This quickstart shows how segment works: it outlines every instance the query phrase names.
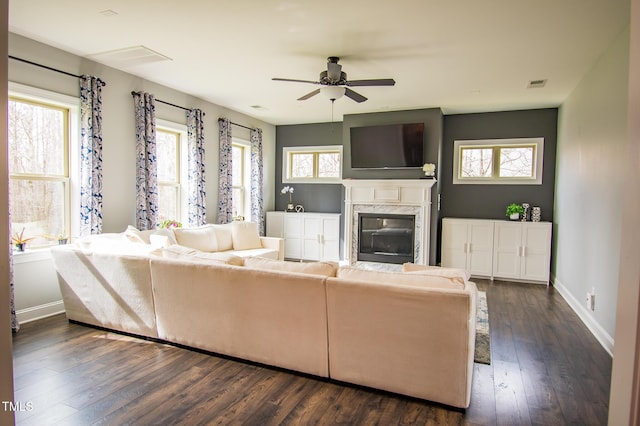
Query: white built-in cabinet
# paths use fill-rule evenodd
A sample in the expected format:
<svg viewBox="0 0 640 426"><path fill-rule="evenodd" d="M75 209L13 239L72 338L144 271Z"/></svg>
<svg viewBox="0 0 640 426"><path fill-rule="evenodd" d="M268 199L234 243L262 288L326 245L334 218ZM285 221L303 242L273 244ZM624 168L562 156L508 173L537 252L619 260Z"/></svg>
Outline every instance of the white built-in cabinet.
<svg viewBox="0 0 640 426"><path fill-rule="evenodd" d="M441 260L443 266L468 270L472 275L477 276L491 277L493 266L493 237L494 227L492 221L480 220L465 220L444 218L442 222Z"/></svg>
<svg viewBox="0 0 640 426"><path fill-rule="evenodd" d="M266 229L267 236L283 238L285 250L284 257L290 259L340 261L339 251L340 243L340 214L324 213L300 213L271 211L267 212Z"/></svg>
<svg viewBox="0 0 640 426"><path fill-rule="evenodd" d="M442 266L466 269L474 276L515 280L520 281L549 283L552 225L548 222L515 222L492 220L445 218L442 222L442 235L441 254Z"/></svg>

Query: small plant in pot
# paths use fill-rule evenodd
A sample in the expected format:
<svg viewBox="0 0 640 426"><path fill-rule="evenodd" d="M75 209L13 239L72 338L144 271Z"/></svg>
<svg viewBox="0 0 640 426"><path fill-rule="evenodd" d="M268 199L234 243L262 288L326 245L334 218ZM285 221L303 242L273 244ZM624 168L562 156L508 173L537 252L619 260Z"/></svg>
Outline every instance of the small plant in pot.
<svg viewBox="0 0 640 426"><path fill-rule="evenodd" d="M518 220L520 219L520 215L524 213L524 209L521 205L513 203L509 205L508 205L506 209L506 216L511 220Z"/></svg>
<svg viewBox="0 0 640 426"><path fill-rule="evenodd" d="M25 228L23 227L22 231L19 233L15 233L12 238L12 242L14 245L17 251L22 252L25 250L26 244L29 241L33 239L34 238L25 238L24 236Z"/></svg>

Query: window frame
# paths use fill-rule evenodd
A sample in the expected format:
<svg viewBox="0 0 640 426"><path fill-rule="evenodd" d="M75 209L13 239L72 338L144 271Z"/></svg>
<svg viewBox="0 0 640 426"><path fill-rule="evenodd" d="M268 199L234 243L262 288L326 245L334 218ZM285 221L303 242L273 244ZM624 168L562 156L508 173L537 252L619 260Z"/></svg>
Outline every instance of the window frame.
<svg viewBox="0 0 640 426"><path fill-rule="evenodd" d="M326 184L338 184L342 182L342 177L343 147L340 145L328 145L324 146L295 146L283 148L282 171L282 184L293 183ZM307 178L291 177L292 154L313 154L313 177ZM339 172L337 177L318 177L319 159L319 155L325 153L338 153L340 163L338 168Z"/></svg>
<svg viewBox="0 0 640 426"><path fill-rule="evenodd" d="M534 138L520 138L498 139L472 140L454 140L453 171L453 184L486 184L493 185L497 184L522 185L542 185L544 146L544 138L540 137ZM499 176L500 160L500 150L503 148L513 148L515 147L533 147L534 150L532 171L534 176L528 177L505 177ZM492 176L488 177L465 177L461 176L462 166L462 151L466 148L486 148L492 150Z"/></svg>
<svg viewBox="0 0 640 426"><path fill-rule="evenodd" d="M158 187L163 186L176 187L178 192L177 211L176 217L164 219L173 219L185 224L188 208L188 188L185 187L188 181L187 134L187 125L161 119L156 119L156 136L159 130L166 133L172 133L178 135L179 139L176 150L176 156L177 176L178 180L176 182L162 181L158 180Z"/></svg>
<svg viewBox="0 0 640 426"><path fill-rule="evenodd" d="M64 175L26 174L10 174L9 179L50 181L48 182L62 182L64 186L64 228L63 232L70 240L79 235L80 227L80 165L79 161L80 149L80 98L9 81L8 86L8 98L19 101L66 111L65 124L65 134ZM52 239L49 244L30 245L31 248L46 248L56 245L56 241ZM14 233L20 230L13 230Z"/></svg>

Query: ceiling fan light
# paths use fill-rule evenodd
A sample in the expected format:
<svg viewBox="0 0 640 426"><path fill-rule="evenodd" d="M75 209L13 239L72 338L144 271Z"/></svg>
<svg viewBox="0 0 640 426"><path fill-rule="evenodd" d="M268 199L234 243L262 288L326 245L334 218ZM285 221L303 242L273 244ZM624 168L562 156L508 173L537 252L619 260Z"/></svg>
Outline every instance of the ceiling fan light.
<svg viewBox="0 0 640 426"><path fill-rule="evenodd" d="M323 86L320 90L323 95L332 100L336 100L340 98L344 95L345 91L345 87L337 86Z"/></svg>

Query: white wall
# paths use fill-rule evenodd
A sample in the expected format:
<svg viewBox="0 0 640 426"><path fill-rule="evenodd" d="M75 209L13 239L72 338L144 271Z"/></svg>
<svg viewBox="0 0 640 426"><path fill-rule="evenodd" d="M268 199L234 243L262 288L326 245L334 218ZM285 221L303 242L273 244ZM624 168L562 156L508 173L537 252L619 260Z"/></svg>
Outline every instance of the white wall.
<svg viewBox="0 0 640 426"><path fill-rule="evenodd" d="M628 28L620 35L579 84L560 108L557 152L554 224L554 260L552 268L554 284L603 345L611 352L615 327L618 277L622 223L622 202L625 196L623 186L623 168L627 135L627 121L629 32ZM595 290L595 311L586 310L586 293Z"/></svg>
<svg viewBox="0 0 640 426"><path fill-rule="evenodd" d="M218 164L219 154L218 131L218 117L225 117L236 123L249 127L258 127L263 130L264 192L265 210L273 210L275 206L274 186L275 176L275 126L259 120L117 70L14 34L9 34L9 55L31 61L78 75L89 74L102 78L106 83L103 93L103 232L121 232L130 224L135 226L135 149L134 107L131 91L144 91L154 94L156 98L182 107L202 109L205 113L205 130L206 149L205 154L207 206L207 222L216 222L218 198ZM54 312L60 297L56 278L49 260L40 259L33 264L16 261L16 301L19 317L26 321ZM36 87L72 96L79 96L79 79L9 59L9 81ZM186 124L185 110L157 103L156 108L156 118ZM233 125L233 134L249 140L249 131ZM34 273L33 267L40 267L39 273Z"/></svg>
<svg viewBox="0 0 640 426"><path fill-rule="evenodd" d="M639 424L640 420L640 263L640 223L637 218L640 207L640 0L631 0L631 26L629 79L628 142L625 161L626 169L625 181L626 189L623 205L623 227L616 327L609 411L609 425Z"/></svg>

